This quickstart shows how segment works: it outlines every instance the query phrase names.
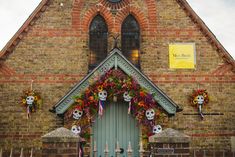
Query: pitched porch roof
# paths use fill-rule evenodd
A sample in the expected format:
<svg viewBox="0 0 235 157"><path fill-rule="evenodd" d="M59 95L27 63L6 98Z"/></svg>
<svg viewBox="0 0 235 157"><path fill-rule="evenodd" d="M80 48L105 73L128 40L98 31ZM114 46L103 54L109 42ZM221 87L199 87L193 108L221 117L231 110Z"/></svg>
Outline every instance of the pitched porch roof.
<svg viewBox="0 0 235 157"><path fill-rule="evenodd" d="M97 73L97 72L101 75L106 74L104 73L111 69L114 68L116 69L119 68L125 72L128 75L135 78L138 83L143 87L147 89L149 93L155 93L154 98L163 109L170 115L175 115L176 112L179 111L179 106L175 103L159 88L153 83L138 69L129 61L123 56L121 52L118 48L114 48L103 62L102 62L91 72L76 85L54 106L53 110L56 114L60 115L65 113L68 108L74 103L74 96L78 95L90 86L89 81L95 77L95 73Z"/></svg>

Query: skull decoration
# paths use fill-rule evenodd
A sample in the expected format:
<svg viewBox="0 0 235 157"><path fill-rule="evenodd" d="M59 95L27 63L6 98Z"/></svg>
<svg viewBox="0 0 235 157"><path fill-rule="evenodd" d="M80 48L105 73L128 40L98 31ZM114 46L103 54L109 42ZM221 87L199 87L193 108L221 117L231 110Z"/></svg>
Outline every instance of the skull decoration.
<svg viewBox="0 0 235 157"><path fill-rule="evenodd" d="M73 125L71 129L72 132L77 135L81 133L81 127L76 125Z"/></svg>
<svg viewBox="0 0 235 157"><path fill-rule="evenodd" d="M161 125L157 125L153 127L153 133L156 134L162 132L162 128Z"/></svg>
<svg viewBox="0 0 235 157"><path fill-rule="evenodd" d="M204 117L204 116L202 112L202 107L207 104L208 104L209 100L209 97L207 91L204 89L197 89L199 90L194 90L192 95L190 99L191 103L193 106L198 107L198 111L201 118L202 120Z"/></svg>
<svg viewBox="0 0 235 157"><path fill-rule="evenodd" d="M130 93L126 92L123 94L124 101L129 102L130 102L132 98L129 94Z"/></svg>
<svg viewBox="0 0 235 157"><path fill-rule="evenodd" d="M34 101L34 96L28 96L26 99L26 101L27 105L28 105L32 106Z"/></svg>
<svg viewBox="0 0 235 157"><path fill-rule="evenodd" d="M78 110L80 109L75 109L73 112L73 118L77 120L81 118L83 114L83 111Z"/></svg>
<svg viewBox="0 0 235 157"><path fill-rule="evenodd" d="M107 95L107 91L105 90L103 90L99 92L98 95L99 99L102 101L106 101Z"/></svg>
<svg viewBox="0 0 235 157"><path fill-rule="evenodd" d="M204 99L203 95L198 95L196 98L197 101L199 105L202 105L204 103Z"/></svg>
<svg viewBox="0 0 235 157"><path fill-rule="evenodd" d="M146 110L146 113L145 114L147 119L149 120L153 120L155 115L155 113L154 109L150 109Z"/></svg>

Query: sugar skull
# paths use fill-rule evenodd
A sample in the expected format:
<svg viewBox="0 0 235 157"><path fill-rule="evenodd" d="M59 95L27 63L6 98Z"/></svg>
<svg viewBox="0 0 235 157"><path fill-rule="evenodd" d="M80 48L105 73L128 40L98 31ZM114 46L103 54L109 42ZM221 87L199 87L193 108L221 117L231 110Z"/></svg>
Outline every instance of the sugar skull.
<svg viewBox="0 0 235 157"><path fill-rule="evenodd" d="M75 109L73 112L73 118L77 120L81 118L83 114L83 111L78 110L80 109Z"/></svg>
<svg viewBox="0 0 235 157"><path fill-rule="evenodd" d="M149 120L153 120L155 115L155 113L154 109L150 109L146 110L146 113L145 114L147 119Z"/></svg>
<svg viewBox="0 0 235 157"><path fill-rule="evenodd" d="M162 128L161 125L157 125L153 127L153 133L156 134L162 132Z"/></svg>
<svg viewBox="0 0 235 157"><path fill-rule="evenodd" d="M81 133L81 127L76 125L73 125L71 129L72 132L77 135Z"/></svg>
<svg viewBox="0 0 235 157"><path fill-rule="evenodd" d="M124 92L123 96L124 100L124 101L129 102L130 102L132 98L129 94L128 92Z"/></svg>
<svg viewBox="0 0 235 157"><path fill-rule="evenodd" d="M203 95L198 95L196 98L197 101L199 105L202 105L204 103L204 99Z"/></svg>
<svg viewBox="0 0 235 157"><path fill-rule="evenodd" d="M99 92L98 95L99 99L102 101L106 101L107 95L107 91L105 90L103 90Z"/></svg>
<svg viewBox="0 0 235 157"><path fill-rule="evenodd" d="M26 102L28 106L29 105L32 106L35 98L33 97L35 96L29 96L26 98Z"/></svg>

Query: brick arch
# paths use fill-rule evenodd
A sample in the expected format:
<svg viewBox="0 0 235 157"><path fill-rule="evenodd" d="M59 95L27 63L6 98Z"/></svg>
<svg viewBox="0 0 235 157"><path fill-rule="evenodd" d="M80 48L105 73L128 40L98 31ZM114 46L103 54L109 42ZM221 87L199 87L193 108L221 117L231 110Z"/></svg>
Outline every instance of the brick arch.
<svg viewBox="0 0 235 157"><path fill-rule="evenodd" d="M75 29L79 29L81 27L81 23L80 14L82 9L84 5L84 0L75 0L73 1L72 16L72 28Z"/></svg>
<svg viewBox="0 0 235 157"><path fill-rule="evenodd" d="M131 6L130 6L128 7L127 7L123 9L119 12L118 13L116 16L115 26L115 30L118 32L121 32L121 27L123 22L127 16L131 14L132 15L133 15L139 24L141 31L143 31L148 30L149 22L145 15L144 14L139 8Z"/></svg>
<svg viewBox="0 0 235 157"><path fill-rule="evenodd" d="M87 32L89 31L89 27L91 22L96 15L100 14L104 19L107 25L109 33L113 28L113 24L112 15L108 9L103 6L99 5L97 5L91 8L87 11L86 12L82 20L82 22L81 27L83 31Z"/></svg>
<svg viewBox="0 0 235 157"><path fill-rule="evenodd" d="M116 10L120 10L121 8L125 7L131 3L133 1L131 0L123 0L119 2L115 3L110 2L106 0L99 0L99 4L100 2L104 7L108 7L109 8L112 10L112 9Z"/></svg>
<svg viewBox="0 0 235 157"><path fill-rule="evenodd" d="M146 4L148 9L147 8L148 13L149 25L150 29L155 30L157 29L157 14L156 1L154 0L144 0Z"/></svg>

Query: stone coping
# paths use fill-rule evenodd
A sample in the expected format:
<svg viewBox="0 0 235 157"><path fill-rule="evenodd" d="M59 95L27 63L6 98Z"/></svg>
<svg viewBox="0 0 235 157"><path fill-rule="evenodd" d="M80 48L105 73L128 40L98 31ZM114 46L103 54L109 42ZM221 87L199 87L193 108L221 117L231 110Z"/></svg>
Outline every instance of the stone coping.
<svg viewBox="0 0 235 157"><path fill-rule="evenodd" d="M149 137L149 142L152 143L189 143L190 141L190 136L188 136L176 130L169 128L166 129L162 131L162 132Z"/></svg>
<svg viewBox="0 0 235 157"><path fill-rule="evenodd" d="M80 137L77 135L76 135L69 130L69 129L62 127L60 128L59 128L42 136L42 141L45 142L79 142Z"/></svg>

